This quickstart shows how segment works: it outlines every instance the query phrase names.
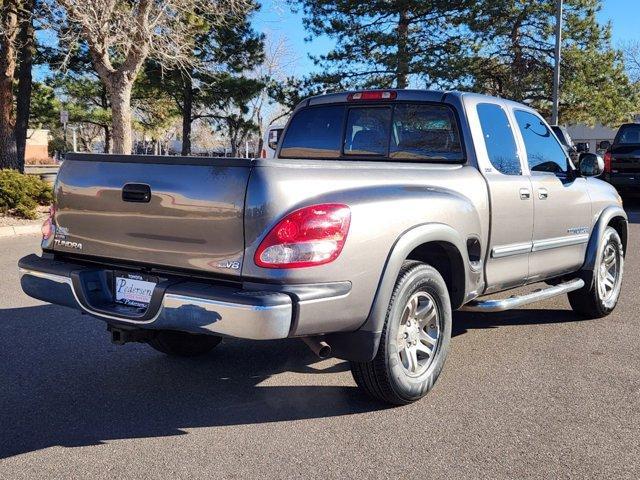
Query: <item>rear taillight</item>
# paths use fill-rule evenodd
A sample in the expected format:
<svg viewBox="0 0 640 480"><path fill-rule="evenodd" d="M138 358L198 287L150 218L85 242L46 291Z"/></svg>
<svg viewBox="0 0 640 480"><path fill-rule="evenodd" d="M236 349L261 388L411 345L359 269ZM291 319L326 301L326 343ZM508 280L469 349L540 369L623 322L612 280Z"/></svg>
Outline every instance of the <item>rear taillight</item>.
<svg viewBox="0 0 640 480"><path fill-rule="evenodd" d="M266 149L263 148L261 151L260 159L261 158L267 158Z"/></svg>
<svg viewBox="0 0 640 480"><path fill-rule="evenodd" d="M55 214L55 207L52 206L49 211L49 215L46 219L42 225L41 229L43 240L47 240L54 234L55 228L54 218Z"/></svg>
<svg viewBox="0 0 640 480"><path fill-rule="evenodd" d="M274 227L264 239L256 251L254 259L256 265L266 268L297 268L314 266L328 263L336 259L342 250L348 233L350 222L350 210L347 205L339 204L321 204L307 207L297 210L289 214Z"/></svg>
<svg viewBox="0 0 640 480"><path fill-rule="evenodd" d="M612 155L610 151L606 151L604 157L604 172L607 173L611 173L611 171Z"/></svg>
<svg viewBox="0 0 640 480"><path fill-rule="evenodd" d="M347 99L349 101L361 101L384 100L395 100L397 96L397 92L393 91L373 90L375 91L365 91L352 93L348 94Z"/></svg>

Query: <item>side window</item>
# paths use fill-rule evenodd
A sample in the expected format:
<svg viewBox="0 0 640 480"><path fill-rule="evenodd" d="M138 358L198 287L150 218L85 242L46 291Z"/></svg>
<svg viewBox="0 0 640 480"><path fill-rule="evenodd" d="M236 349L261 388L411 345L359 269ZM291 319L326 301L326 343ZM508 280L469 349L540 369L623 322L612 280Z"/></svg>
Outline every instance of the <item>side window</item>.
<svg viewBox="0 0 640 480"><path fill-rule="evenodd" d="M559 174L568 172L568 159L564 150L544 122L538 116L526 111L516 110L515 115L518 125L524 141L527 154L527 159L529 167L532 172L549 172Z"/></svg>
<svg viewBox="0 0 640 480"><path fill-rule="evenodd" d="M510 124L505 112L499 105L487 103L481 103L476 106L480 122L488 156L491 163L497 170L506 175L519 175L522 173L520 160L518 156L516 144Z"/></svg>

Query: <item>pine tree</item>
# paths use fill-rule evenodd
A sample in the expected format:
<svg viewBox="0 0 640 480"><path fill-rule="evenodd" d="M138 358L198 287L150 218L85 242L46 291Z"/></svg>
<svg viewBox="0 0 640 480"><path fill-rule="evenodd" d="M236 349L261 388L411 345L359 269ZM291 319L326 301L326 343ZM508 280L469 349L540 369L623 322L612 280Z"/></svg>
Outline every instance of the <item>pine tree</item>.
<svg viewBox="0 0 640 480"><path fill-rule="evenodd" d="M475 39L475 53L464 62L469 76L450 80L462 88L503 97L526 103L548 116L551 109L554 57L555 1L538 2L515 0L484 0L477 3L471 10L468 25ZM598 24L596 14L600 8L601 0L565 0L563 22L563 52L561 68L560 118L562 122L577 122L614 124L626 120L634 107L636 93L625 74L622 54L612 48L610 26Z"/></svg>
<svg viewBox="0 0 640 480"><path fill-rule="evenodd" d="M410 86L431 86L439 84L443 78L451 76L451 69L461 63L457 61L464 52L467 41L466 30L458 27L467 16L471 2L467 0L375 0L368 2L353 0L289 0L293 5L302 8L306 28L313 35L326 35L335 41L335 47L325 54L312 58L322 72L311 79L327 88L336 89L367 87L385 87L406 88Z"/></svg>

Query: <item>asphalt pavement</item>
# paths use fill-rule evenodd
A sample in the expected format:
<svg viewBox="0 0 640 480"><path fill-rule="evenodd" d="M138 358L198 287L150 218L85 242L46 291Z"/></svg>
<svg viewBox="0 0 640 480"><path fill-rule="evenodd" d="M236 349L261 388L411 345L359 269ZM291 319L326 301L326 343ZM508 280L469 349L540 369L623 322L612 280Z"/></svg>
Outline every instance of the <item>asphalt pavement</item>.
<svg viewBox="0 0 640 480"><path fill-rule="evenodd" d="M640 237L640 208L631 212L630 241L621 300L615 312L605 319L585 321L572 314L565 296L497 315L456 313L451 350L445 368L434 390L424 400L403 408L386 408L360 395L352 379L346 361L319 360L298 340L267 342L225 341L209 355L198 359L171 359L142 344L112 345L102 321L28 298L19 288L16 259L40 248L35 236L0 239L0 479L43 478L221 478L312 478L335 479L394 478L409 479L640 478L640 261L637 244Z"/></svg>

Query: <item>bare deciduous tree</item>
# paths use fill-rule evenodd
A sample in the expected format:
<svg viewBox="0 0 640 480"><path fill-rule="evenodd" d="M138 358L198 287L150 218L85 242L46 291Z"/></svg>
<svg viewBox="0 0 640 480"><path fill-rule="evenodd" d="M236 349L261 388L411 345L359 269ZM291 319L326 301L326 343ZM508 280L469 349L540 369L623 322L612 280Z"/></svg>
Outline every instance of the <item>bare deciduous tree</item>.
<svg viewBox="0 0 640 480"><path fill-rule="evenodd" d="M192 41L195 29L199 28L198 12L207 12L207 21L214 26L223 24L250 7L251 0L57 0L58 9L51 2L52 26L63 25L58 31L62 42L71 45L81 40L88 45L94 67L107 90L112 110L112 136L114 153L130 153L132 145L131 123L132 119L131 98L133 84L146 58L152 58L164 67L193 67L197 59L193 56Z"/></svg>
<svg viewBox="0 0 640 480"><path fill-rule="evenodd" d="M640 83L640 41L630 41L622 45L622 49L624 54L626 68L630 79L636 83Z"/></svg>

